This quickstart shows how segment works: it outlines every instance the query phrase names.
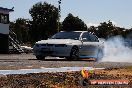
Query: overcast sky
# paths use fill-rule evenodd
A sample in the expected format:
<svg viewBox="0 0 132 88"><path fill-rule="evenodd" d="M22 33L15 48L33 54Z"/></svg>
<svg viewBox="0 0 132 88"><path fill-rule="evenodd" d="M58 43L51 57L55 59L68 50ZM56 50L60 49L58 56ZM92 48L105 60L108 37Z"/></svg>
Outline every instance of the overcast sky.
<svg viewBox="0 0 132 88"><path fill-rule="evenodd" d="M72 13L74 16L78 16L80 18L88 25L96 25L102 22L104 22L110 20L117 26L128 28L132 28L132 0L62 0L61 9L61 22L66 17L68 13ZM10 8L14 7L14 13L13 11L10 15L10 20L13 21L18 18L22 18L31 19L29 12L29 10L32 6L34 4L41 1L43 2L45 1L54 5L57 7L58 7L58 0L0 0L0 7Z"/></svg>

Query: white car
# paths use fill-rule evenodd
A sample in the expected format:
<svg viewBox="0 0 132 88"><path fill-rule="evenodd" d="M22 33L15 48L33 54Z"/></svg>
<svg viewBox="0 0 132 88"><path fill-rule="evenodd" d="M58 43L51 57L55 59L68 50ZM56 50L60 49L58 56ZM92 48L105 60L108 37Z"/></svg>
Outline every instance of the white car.
<svg viewBox="0 0 132 88"><path fill-rule="evenodd" d="M63 31L57 33L47 40L43 40L36 42L33 48L34 56L35 54L36 58L40 60L41 59L45 59L46 56L60 57L64 57L68 59L69 60L77 59L82 58L96 58L96 60L101 60L99 59L103 58L103 52L104 46L103 42L102 42L97 38L98 37L86 31L71 31L69 32Z"/></svg>

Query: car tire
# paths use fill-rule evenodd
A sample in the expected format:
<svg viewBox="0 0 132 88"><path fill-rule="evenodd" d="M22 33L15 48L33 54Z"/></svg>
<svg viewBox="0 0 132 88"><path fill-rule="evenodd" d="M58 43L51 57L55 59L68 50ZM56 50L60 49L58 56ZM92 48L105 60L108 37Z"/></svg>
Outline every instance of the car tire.
<svg viewBox="0 0 132 88"><path fill-rule="evenodd" d="M35 57L39 60L45 60L45 56L37 56Z"/></svg>
<svg viewBox="0 0 132 88"><path fill-rule="evenodd" d="M103 50L99 50L98 53L98 55L96 61L98 61L98 62L102 60L100 59L102 59L104 55Z"/></svg>
<svg viewBox="0 0 132 88"><path fill-rule="evenodd" d="M70 58L69 59L73 60L77 60L79 57L79 50L77 46L73 46L70 53Z"/></svg>

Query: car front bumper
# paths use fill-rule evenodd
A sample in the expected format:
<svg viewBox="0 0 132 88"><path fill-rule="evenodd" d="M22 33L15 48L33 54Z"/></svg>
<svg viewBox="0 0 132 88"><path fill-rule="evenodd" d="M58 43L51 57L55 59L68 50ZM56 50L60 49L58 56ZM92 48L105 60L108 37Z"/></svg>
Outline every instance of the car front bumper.
<svg viewBox="0 0 132 88"><path fill-rule="evenodd" d="M61 56L65 56L64 57L70 56L71 49L67 47L59 47L55 48L51 47L53 48L49 47L51 48L41 48L33 49L33 50L34 55L38 56L36 55L47 56L59 56L57 57Z"/></svg>

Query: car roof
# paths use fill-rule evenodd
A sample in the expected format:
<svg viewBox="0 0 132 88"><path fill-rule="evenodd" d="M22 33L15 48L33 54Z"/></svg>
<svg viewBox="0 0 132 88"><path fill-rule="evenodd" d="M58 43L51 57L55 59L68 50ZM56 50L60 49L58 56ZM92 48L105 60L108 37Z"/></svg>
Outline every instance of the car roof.
<svg viewBox="0 0 132 88"><path fill-rule="evenodd" d="M96 36L98 38L96 35L88 31L59 31L62 32L83 32L81 33L87 32L92 35Z"/></svg>

